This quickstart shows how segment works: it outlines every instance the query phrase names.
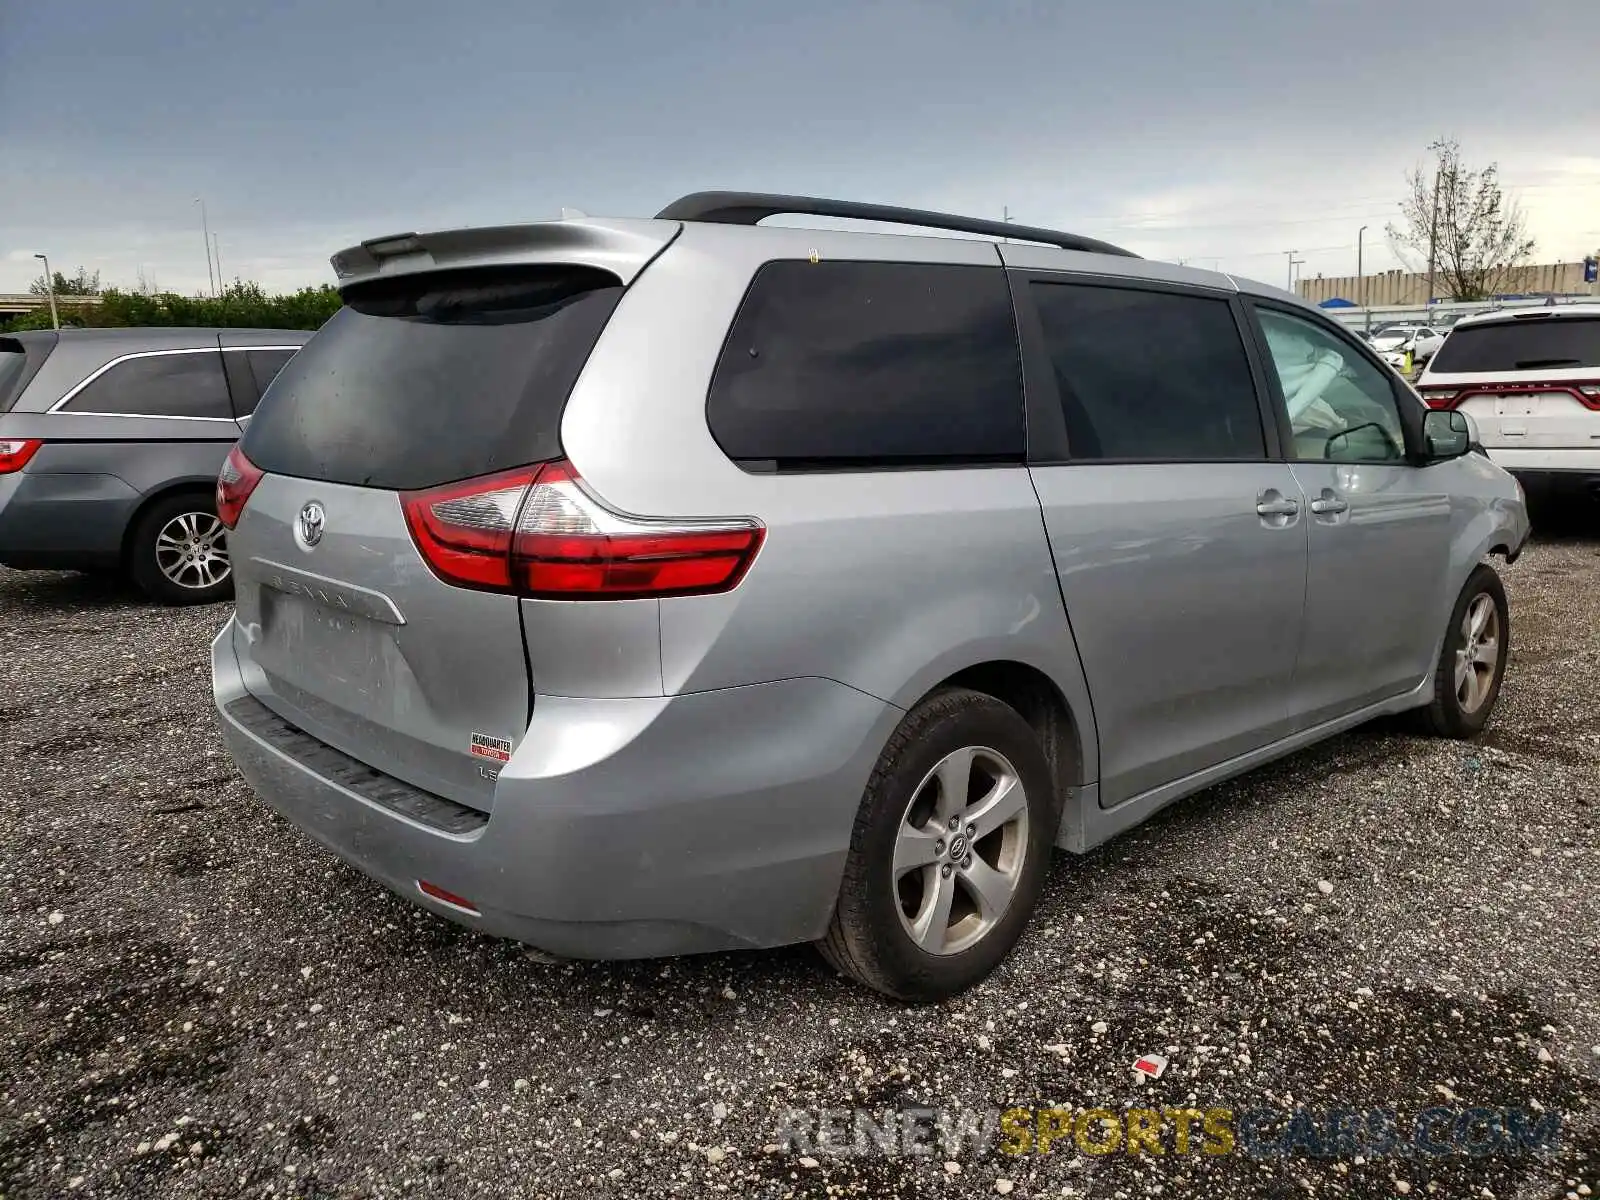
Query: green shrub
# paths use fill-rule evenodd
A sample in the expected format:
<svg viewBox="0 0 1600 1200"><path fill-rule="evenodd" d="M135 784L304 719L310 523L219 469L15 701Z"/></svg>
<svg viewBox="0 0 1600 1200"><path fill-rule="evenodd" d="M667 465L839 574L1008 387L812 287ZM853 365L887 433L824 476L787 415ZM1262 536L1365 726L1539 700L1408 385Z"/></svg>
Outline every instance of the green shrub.
<svg viewBox="0 0 1600 1200"><path fill-rule="evenodd" d="M317 330L342 304L337 291L329 285L301 289L293 294L267 295L257 283L237 280L227 285L219 297L185 297L173 293L143 294L106 289L99 305L74 305L63 301L58 305L61 325L81 327L218 326ZM49 306L15 317L4 329L8 331L51 328Z"/></svg>

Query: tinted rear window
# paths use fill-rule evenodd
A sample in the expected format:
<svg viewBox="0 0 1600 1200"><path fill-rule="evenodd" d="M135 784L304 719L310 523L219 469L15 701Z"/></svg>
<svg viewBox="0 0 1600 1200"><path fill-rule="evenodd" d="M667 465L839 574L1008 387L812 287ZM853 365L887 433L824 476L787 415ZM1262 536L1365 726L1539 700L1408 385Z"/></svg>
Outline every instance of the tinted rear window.
<svg viewBox="0 0 1600 1200"><path fill-rule="evenodd" d="M707 412L710 429L726 455L749 466L773 469L834 469L1020 461L1025 455L1025 433L1020 360L1007 282L1001 267L843 262L773 262L758 272L732 326L710 389Z"/></svg>
<svg viewBox="0 0 1600 1200"><path fill-rule="evenodd" d="M1538 317L1491 324L1458 326L1452 330L1431 364L1432 373L1468 373L1570 368L1600 368L1600 318Z"/></svg>
<svg viewBox="0 0 1600 1200"><path fill-rule="evenodd" d="M63 406L64 411L139 416L195 417L231 420L233 415L219 350L200 350L143 354L116 362L97 376Z"/></svg>
<svg viewBox="0 0 1600 1200"><path fill-rule="evenodd" d="M1266 451L1259 407L1242 338L1228 300L1140 289L1036 282L1032 289L1060 395L1070 457L1075 460L1220 460L1264 458Z"/></svg>
<svg viewBox="0 0 1600 1200"><path fill-rule="evenodd" d="M251 421L242 446L252 461L268 472L388 489L421 488L560 457L559 425L568 395L623 291L611 274L583 267L540 267L450 272L386 281L347 290L346 305L282 369Z"/></svg>

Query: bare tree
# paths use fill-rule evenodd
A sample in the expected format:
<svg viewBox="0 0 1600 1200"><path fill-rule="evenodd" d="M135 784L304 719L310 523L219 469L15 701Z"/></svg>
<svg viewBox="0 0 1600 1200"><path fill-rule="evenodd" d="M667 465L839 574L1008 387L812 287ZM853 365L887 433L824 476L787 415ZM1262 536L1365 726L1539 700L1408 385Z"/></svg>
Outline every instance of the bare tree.
<svg viewBox="0 0 1600 1200"><path fill-rule="evenodd" d="M1427 147L1435 160L1432 171L1422 167L1406 174L1407 192L1400 204L1402 224L1388 224L1386 232L1392 248L1412 268L1436 274L1435 290L1454 300L1483 300L1504 291L1516 269L1526 262L1535 248L1535 239L1528 235L1525 216L1516 201L1507 199L1499 182L1497 163L1475 170L1462 161L1458 142L1443 138Z"/></svg>

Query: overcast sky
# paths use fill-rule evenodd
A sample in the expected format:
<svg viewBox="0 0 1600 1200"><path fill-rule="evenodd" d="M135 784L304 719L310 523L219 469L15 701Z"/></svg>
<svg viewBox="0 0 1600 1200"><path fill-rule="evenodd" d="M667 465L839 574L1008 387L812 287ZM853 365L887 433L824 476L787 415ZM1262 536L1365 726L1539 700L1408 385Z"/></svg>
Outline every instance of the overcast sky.
<svg viewBox="0 0 1600 1200"><path fill-rule="evenodd" d="M412 229L550 218L566 205L597 215L649 215L685 191L722 188L799 192L996 216L1113 239L1138 252L1284 282L1287 250L1298 249L1307 275L1353 273L1357 228L1365 223L1368 270L1394 265L1382 236L1412 168L1435 137L1456 136L1470 161L1494 161L1528 213L1540 261L1573 260L1600 247L1600 106L1594 88L1600 0L1447 0L1424 4L1381 0L1083 0L1073 3L702 0L450 0L36 2L0 0L0 293L26 289L42 250L66 273L81 264L126 287L143 275L164 290L203 289L207 276L197 195L203 196L225 271L280 290L331 279L328 255L361 238Z"/></svg>

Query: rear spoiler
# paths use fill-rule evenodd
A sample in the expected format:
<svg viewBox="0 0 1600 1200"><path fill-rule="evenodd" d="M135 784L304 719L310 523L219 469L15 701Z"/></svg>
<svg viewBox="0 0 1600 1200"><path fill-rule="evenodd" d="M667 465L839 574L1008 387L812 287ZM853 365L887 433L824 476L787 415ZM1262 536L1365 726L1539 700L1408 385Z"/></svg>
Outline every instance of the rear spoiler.
<svg viewBox="0 0 1600 1200"><path fill-rule="evenodd" d="M417 233L403 233L370 239L336 253L331 260L341 290L370 280L467 267L554 263L581 265L608 271L627 284L676 237L682 226L674 221L634 219L599 220L583 219Z"/></svg>

